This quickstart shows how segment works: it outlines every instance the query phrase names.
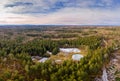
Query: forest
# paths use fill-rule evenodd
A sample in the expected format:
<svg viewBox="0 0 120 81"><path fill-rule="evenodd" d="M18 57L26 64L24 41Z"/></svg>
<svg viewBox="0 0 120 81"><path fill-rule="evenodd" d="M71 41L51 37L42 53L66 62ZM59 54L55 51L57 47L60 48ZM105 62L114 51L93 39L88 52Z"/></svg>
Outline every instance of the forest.
<svg viewBox="0 0 120 81"><path fill-rule="evenodd" d="M106 37L102 36L86 36L82 37L78 37L75 39L61 39L57 40L49 39L44 39L36 38L36 39L24 42L25 41L20 39L10 40L1 40L0 43L0 81L94 81L94 78L99 77L102 75L102 68L107 64L108 64L112 55L112 54L115 50L116 45L115 44L103 45L104 43L103 39L107 39ZM88 48L87 49L87 53L80 61L66 60L62 63L58 64L55 62L51 60L47 60L47 61L43 63L39 62L33 62L33 59L32 61L31 56L50 57L52 56L46 53L48 51L52 53L52 55L56 55L60 52L59 48L72 48L74 47L79 48L84 47Z"/></svg>

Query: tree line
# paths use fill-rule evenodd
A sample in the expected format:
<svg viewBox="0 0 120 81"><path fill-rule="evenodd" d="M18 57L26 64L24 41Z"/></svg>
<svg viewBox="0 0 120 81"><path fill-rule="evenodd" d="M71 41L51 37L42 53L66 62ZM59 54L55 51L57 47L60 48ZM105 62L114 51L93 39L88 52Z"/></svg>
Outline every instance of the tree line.
<svg viewBox="0 0 120 81"><path fill-rule="evenodd" d="M28 41L27 43L24 43L16 41L0 41L0 55L3 54L1 55L6 55L12 53L12 54L23 53L27 53L33 56L50 56L47 53L47 51L52 52L52 54L56 55L59 51L59 48L62 47L80 47L82 45L88 46L89 48L95 50L93 49L97 49L100 46L101 42L101 37L97 37L92 36L88 37L82 37L77 39L69 40L63 40L65 39L57 40L41 40L37 39L32 41Z"/></svg>

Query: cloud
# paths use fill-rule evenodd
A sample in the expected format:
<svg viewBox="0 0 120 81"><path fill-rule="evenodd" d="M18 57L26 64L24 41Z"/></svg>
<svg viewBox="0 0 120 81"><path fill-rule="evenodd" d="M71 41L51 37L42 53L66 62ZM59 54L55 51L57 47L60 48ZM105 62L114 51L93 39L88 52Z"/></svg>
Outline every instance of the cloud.
<svg viewBox="0 0 120 81"><path fill-rule="evenodd" d="M105 7L103 8L110 6L108 7L112 6L113 0L12 0L10 1L6 0L3 6L4 6L4 9L6 9L6 12L19 13L25 14L28 13L26 14L30 13L28 14L39 13L48 13L55 12L61 9L68 7L77 7L81 8L82 7L86 7L91 8L91 7L93 8L98 7L102 7L100 6Z"/></svg>
<svg viewBox="0 0 120 81"><path fill-rule="evenodd" d="M81 25L88 24L88 25L91 24L89 25L95 24L115 24L115 21L117 24L119 19L120 21L120 15L119 17L120 10L117 10L114 12L110 10L95 9L91 9L83 8L85 9L81 8L82 9L78 8L67 8L63 10L62 10L47 17L49 21L50 19L51 21L48 22L51 23L55 24L54 23L54 22L58 24L64 24L62 23L67 24L83 24ZM51 16L52 17L56 16L55 17L57 18L52 20L51 20ZM114 20L114 23L113 22Z"/></svg>
<svg viewBox="0 0 120 81"><path fill-rule="evenodd" d="M102 4L104 4L108 6L111 6L112 5L114 0L102 0Z"/></svg>
<svg viewBox="0 0 120 81"><path fill-rule="evenodd" d="M19 13L23 13L23 14L27 13L31 14L32 13L45 13L47 11L53 10L50 8L55 8L53 6L56 1L57 0L33 0L35 1L31 0L14 0L10 2L7 2L7 3L3 5L5 10L7 11L5 12Z"/></svg>
<svg viewBox="0 0 120 81"><path fill-rule="evenodd" d="M9 4L4 6L6 7L10 7L23 6L29 6L33 5L33 3L27 2L16 2L13 4Z"/></svg>
<svg viewBox="0 0 120 81"><path fill-rule="evenodd" d="M79 24L83 25L104 24L119 24L120 20L120 15L119 17L120 9L118 0L2 0L0 3L0 24ZM117 5L114 4L116 3Z"/></svg>

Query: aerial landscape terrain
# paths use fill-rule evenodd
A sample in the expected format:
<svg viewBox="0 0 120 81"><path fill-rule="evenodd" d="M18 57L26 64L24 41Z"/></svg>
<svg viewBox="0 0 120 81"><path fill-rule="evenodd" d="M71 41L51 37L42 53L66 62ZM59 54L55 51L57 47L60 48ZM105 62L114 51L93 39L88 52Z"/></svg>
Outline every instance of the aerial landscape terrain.
<svg viewBox="0 0 120 81"><path fill-rule="evenodd" d="M120 0L0 0L0 81L120 81Z"/></svg>
<svg viewBox="0 0 120 81"><path fill-rule="evenodd" d="M120 81L120 28L117 26L65 26L51 26L47 25L47 26L36 25L26 26L28 25L14 26L10 25L8 26L1 26L0 29L0 81Z"/></svg>

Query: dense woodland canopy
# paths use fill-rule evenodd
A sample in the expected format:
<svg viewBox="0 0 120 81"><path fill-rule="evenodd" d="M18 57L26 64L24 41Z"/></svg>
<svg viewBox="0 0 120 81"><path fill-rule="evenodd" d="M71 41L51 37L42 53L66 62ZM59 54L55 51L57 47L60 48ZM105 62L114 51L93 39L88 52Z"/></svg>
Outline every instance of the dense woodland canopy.
<svg viewBox="0 0 120 81"><path fill-rule="evenodd" d="M15 54L22 53L28 53L29 55L36 56L36 55L41 56L45 56L45 55L47 56L46 52L49 51L53 53L53 54L57 54L59 52L59 48L62 47L80 47L81 45L85 45L89 47L91 49L95 49L99 47L101 43L101 39L103 38L99 37L96 37L92 36L90 37L82 37L77 39L69 40L65 39L67 40L62 39L64 40L57 40L59 41L51 40L41 40L37 39L37 40L30 41L26 43L25 44L17 41L1 41L0 44L0 54L4 55L9 54L11 53L15 55Z"/></svg>
<svg viewBox="0 0 120 81"><path fill-rule="evenodd" d="M39 39L39 38L29 41L24 42L24 40L20 38L19 38L15 40L1 40L0 43L0 81L94 81L95 76L96 77L100 77L102 74L102 67L109 62L110 58L112 55L110 54L114 51L115 45L116 44L104 45L103 44L103 40L107 39L106 38L102 36L85 36L81 37L77 37L76 39L61 39L57 40L49 39ZM55 62L51 60L47 60L45 63L33 62L31 58L31 56L50 57L50 55L46 53L48 52L46 51L52 52L53 55L55 55L59 53L59 48L72 48L74 47L78 48L85 47L87 48L87 54L79 61L67 60L62 63L58 64ZM81 30L77 32L77 33L82 31ZM69 37L68 34L67 37Z"/></svg>
<svg viewBox="0 0 120 81"><path fill-rule="evenodd" d="M114 50L110 47L106 48L107 49L102 49L100 45L101 43L102 38L100 37L95 37L91 36L93 37L82 37L77 39L71 40L57 40L59 41L51 40L36 40L30 41L24 44L21 42L18 43L17 41L1 41L0 44L0 67L2 68L0 71L0 81L91 81L94 79L91 77L99 76L101 73L101 69L103 66L104 62L107 62L110 55L110 51ZM89 47L88 54L78 62L74 62L71 60L65 61L61 64L56 64L56 63L49 60L44 63L34 63L31 59L31 55L34 56L39 55L37 56L48 57L49 55L45 53L48 51L52 52L52 54L56 54L59 52L59 48L62 47L78 47L82 45L84 45Z"/></svg>

